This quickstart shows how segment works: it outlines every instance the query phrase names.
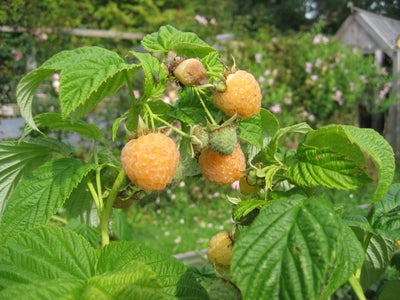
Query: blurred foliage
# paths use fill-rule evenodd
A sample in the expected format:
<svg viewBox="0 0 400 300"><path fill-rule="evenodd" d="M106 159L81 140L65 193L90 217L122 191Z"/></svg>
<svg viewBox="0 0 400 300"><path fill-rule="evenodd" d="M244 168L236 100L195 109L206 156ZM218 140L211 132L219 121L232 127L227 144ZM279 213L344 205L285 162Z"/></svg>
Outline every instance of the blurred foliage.
<svg viewBox="0 0 400 300"><path fill-rule="evenodd" d="M290 124L305 121L316 126L332 122L357 125L358 118L355 114L357 108L360 104L370 113L376 113L384 111L395 99L390 98L390 90L392 82L392 77L386 68L375 65L373 56L364 56L361 52L351 49L336 41L330 36L323 34L321 28L317 25L308 31L289 35L284 35L271 28L267 28L259 31L254 39L244 39L232 41L227 45L227 61L233 55L239 67L246 69L253 73L260 83L264 96L262 105L276 114L283 124Z"/></svg>
<svg viewBox="0 0 400 300"><path fill-rule="evenodd" d="M0 7L0 25L27 27L28 32L0 33L0 103L15 102L15 88L22 75L34 68L59 51L89 45L99 46L115 51L124 56L132 49L140 50L140 41L130 40L92 38L45 33L39 29L43 27L62 28L83 28L145 33L156 31L160 25L170 24L183 31L193 31L208 43L222 50L226 54L225 63L232 66L234 56L238 66L253 73L262 85L264 95L263 106L277 113L284 125L306 120L317 125L331 121L342 123L355 123L354 108L361 103L370 112L384 111L390 101L388 95L391 80L384 70L373 66L371 57L365 57L333 41L326 31L331 31L338 18L346 18L349 12L343 1L312 1L297 0L285 1L248 1L226 0L183 1L171 0L111 1L98 0L68 1L43 0L39 2L22 0L5 0ZM57 81L49 79L48 84L40 91L42 96L48 95L39 102L45 106L54 102ZM360 0L353 3L358 6L385 14L382 4L372 6L372 1ZM143 80L137 76L133 87L140 92ZM392 14L396 13L397 1L390 4ZM301 28L307 29L290 33L286 30L297 30Z"/></svg>

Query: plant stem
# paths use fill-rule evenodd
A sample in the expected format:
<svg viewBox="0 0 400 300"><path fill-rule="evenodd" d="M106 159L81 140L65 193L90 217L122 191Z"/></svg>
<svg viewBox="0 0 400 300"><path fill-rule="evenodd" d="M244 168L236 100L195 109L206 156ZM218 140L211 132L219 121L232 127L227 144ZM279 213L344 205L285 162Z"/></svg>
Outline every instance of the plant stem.
<svg viewBox="0 0 400 300"><path fill-rule="evenodd" d="M173 130L183 137L190 138L192 137L188 134L177 128L155 114L153 113L151 109L147 103L144 104L144 105L151 118L151 119L155 119L160 122L168 126Z"/></svg>
<svg viewBox="0 0 400 300"><path fill-rule="evenodd" d="M132 99L132 103L134 104L135 103L135 99L134 92L132 85L130 81L130 79L128 75L128 71L126 69L124 73L128 88Z"/></svg>
<svg viewBox="0 0 400 300"><path fill-rule="evenodd" d="M202 105L205 112L209 120L213 125L217 125L217 124L207 107L204 102L201 94L198 88L194 88L194 90L200 101L201 105Z"/></svg>
<svg viewBox="0 0 400 300"><path fill-rule="evenodd" d="M99 167L97 168L96 169L96 182L97 192L99 204L99 208L102 209L104 205L102 195L103 195L102 191L101 176L100 171L101 173L101 168ZM94 145L93 154L94 162L97 166L98 165L98 161L97 148L95 143Z"/></svg>
<svg viewBox="0 0 400 300"><path fill-rule="evenodd" d="M59 222L65 225L66 224L68 223L67 219L61 217L57 215L53 215L52 217L51 215L51 219L55 221Z"/></svg>
<svg viewBox="0 0 400 300"><path fill-rule="evenodd" d="M99 216L101 211L102 207L99 197L93 184L90 180L88 180L87 185L91 194L92 197L95 203L96 207L98 211Z"/></svg>
<svg viewBox="0 0 400 300"><path fill-rule="evenodd" d="M112 209L114 202L118 193L118 191L123 182L125 177L125 173L123 169L121 169L110 191L105 204L104 208L101 212L100 217L101 241L101 245L104 246L108 244L109 244L110 240L109 231L109 222Z"/></svg>
<svg viewBox="0 0 400 300"><path fill-rule="evenodd" d="M353 275L349 278L349 282L358 299L361 300L366 300L362 287L359 280L359 276L355 275ZM358 275L360 270L358 270L357 273Z"/></svg>

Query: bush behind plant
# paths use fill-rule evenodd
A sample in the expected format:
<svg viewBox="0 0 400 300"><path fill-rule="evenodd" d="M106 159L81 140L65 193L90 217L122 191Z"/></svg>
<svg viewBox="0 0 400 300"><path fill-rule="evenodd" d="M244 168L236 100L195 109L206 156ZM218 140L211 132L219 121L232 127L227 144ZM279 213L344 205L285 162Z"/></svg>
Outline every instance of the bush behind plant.
<svg viewBox="0 0 400 300"><path fill-rule="evenodd" d="M227 69L221 62L220 53L193 33L180 31L169 24L142 39L142 45L149 53L130 51L134 63L128 62L115 52L99 47L83 47L57 53L36 69L26 74L18 84L17 99L27 126L20 141L0 142L1 160L0 182L2 215L0 225L0 294L5 299L19 298L22 292L39 299L67 297L74 299L90 298L96 295L119 298L152 299L191 297L206 299L210 296L210 280L221 277L248 299L325 299L348 282L359 299L365 299L364 292L382 278L394 255L399 240L398 231L399 185L392 182L395 171L394 155L390 145L375 130L346 125L332 124L313 129L305 122L285 126L266 108L251 118L239 120L224 115L213 103L212 91L223 84ZM230 273L210 274L193 270L164 254L134 241L111 241L110 222L115 201L121 197L143 197L142 190L127 181L114 143L121 127L125 140L149 130L164 132L175 138L181 154L181 169L176 175L176 180L200 175L191 127L234 123L247 160L246 170L242 170L249 183L259 188L253 193L229 197L233 220L232 236L234 243ZM171 104L160 100L172 79L165 67L171 51L182 57L198 57L207 71L207 82L199 86L179 87L177 102ZM369 213L344 218L327 199L316 194L318 187L343 190L361 189L375 179ZM113 120L110 139L106 138L100 127L84 120L107 95L117 92L124 85L128 86L130 107ZM59 99L61 112L32 113L36 90L44 80L56 72L60 74ZM77 156L73 147L44 133L41 128L74 132L91 141L92 146L84 157ZM136 98L132 79L139 71L145 75L143 94ZM291 133L302 137L296 147L289 150L282 141ZM399 286L399 280L381 283L383 294L390 294L392 286ZM96 213L93 221L91 212L94 208Z"/></svg>

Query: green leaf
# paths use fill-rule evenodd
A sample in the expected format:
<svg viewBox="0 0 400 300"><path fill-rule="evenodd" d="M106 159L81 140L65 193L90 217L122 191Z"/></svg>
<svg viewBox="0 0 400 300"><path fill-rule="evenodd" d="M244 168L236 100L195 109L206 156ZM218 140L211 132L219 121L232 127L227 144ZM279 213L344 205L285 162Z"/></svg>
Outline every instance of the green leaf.
<svg viewBox="0 0 400 300"><path fill-rule="evenodd" d="M385 273L391 259L393 251L393 240L385 238L385 237L377 234L373 234L370 238L365 256L365 260L361 270L361 276L360 281L362 285L364 290L365 290L371 287L371 285L380 280Z"/></svg>
<svg viewBox="0 0 400 300"><path fill-rule="evenodd" d="M16 92L16 97L18 105L20 109L21 116L22 116L27 124L34 130L38 130L33 118L32 111L32 104L34 99L35 93L37 89L44 79L56 71L56 69L52 68L39 68L41 69L36 69L30 72L23 77L18 84Z"/></svg>
<svg viewBox="0 0 400 300"><path fill-rule="evenodd" d="M35 169L18 184L10 198L2 216L0 227L1 237L5 239L9 238L17 233L39 225L46 224L49 220L63 204L77 186L88 173L98 166L91 164L86 164L79 160L70 158L63 158L57 160L48 162Z"/></svg>
<svg viewBox="0 0 400 300"><path fill-rule="evenodd" d="M90 226L90 221L91 217L90 216L93 212L93 208L94 204L93 201L92 196L88 188L87 183L84 179L78 185L72 192L70 196L66 200L63 206L63 211L64 209L63 215L68 219L79 219L82 223L84 222Z"/></svg>
<svg viewBox="0 0 400 300"><path fill-rule="evenodd" d="M88 113L101 101L108 95L117 91L126 81L130 76L130 71L138 66L126 64L116 53L104 49L101 55L96 53L92 56L86 57L82 57L80 61L62 70L60 74L60 94L59 92L61 111L64 118L71 116L74 121Z"/></svg>
<svg viewBox="0 0 400 300"><path fill-rule="evenodd" d="M191 88L187 88L180 92L179 96L179 100L173 104L169 113L171 116L185 123L193 125L202 124L206 124L206 118L204 113L204 109L201 104L197 96Z"/></svg>
<svg viewBox="0 0 400 300"><path fill-rule="evenodd" d="M141 42L142 46L147 50L151 52L156 52L167 53L170 51L175 51L178 56L191 57L197 57L202 58L212 52L217 50L210 46L198 37L195 33L191 32L183 32L176 29L170 25L165 26L161 26L158 32L153 33L144 37Z"/></svg>
<svg viewBox="0 0 400 300"><path fill-rule="evenodd" d="M326 289L333 291L342 285L362 263L364 253L361 246L352 232L346 228L347 226L335 213L329 203L317 198L306 198L298 195L288 198L284 198L275 201L263 208L248 229L241 233L233 248L232 274L245 299L317 299L330 296L325 293ZM331 275L335 280L331 281Z"/></svg>
<svg viewBox="0 0 400 300"><path fill-rule="evenodd" d="M100 47L81 47L71 50L65 50L57 53L43 63L40 67L40 69L45 69L62 70L70 67L78 63L82 60L85 60L89 58L94 57L110 56L118 59L118 55L116 53Z"/></svg>
<svg viewBox="0 0 400 300"><path fill-rule="evenodd" d="M151 267L140 261L131 261L120 269L117 269L112 272L103 273L89 279L85 288L81 296L84 299L136 299L140 300L155 299L165 299L163 288L158 279L157 274L153 271Z"/></svg>
<svg viewBox="0 0 400 300"><path fill-rule="evenodd" d="M69 219L67 225L66 223L65 228L75 232L79 234L85 238L93 247L97 247L99 245L100 239L100 229L81 222L77 219Z"/></svg>
<svg viewBox="0 0 400 300"><path fill-rule="evenodd" d="M172 106L167 103L161 100L152 100L154 101L150 101L147 103L153 113L154 114L160 117L164 120L171 123L175 120L170 116L171 107ZM160 122L161 121L154 120L155 124L156 127L165 126L165 124Z"/></svg>
<svg viewBox="0 0 400 300"><path fill-rule="evenodd" d="M334 152L328 148L317 148L301 144L298 149L296 156L297 160L288 170L289 181L297 185L306 187L323 186L331 188L348 190L357 188L371 181L370 179L361 167L353 161L346 158L346 157L339 153Z"/></svg>
<svg viewBox="0 0 400 300"><path fill-rule="evenodd" d="M66 145L54 139L49 138L45 139L41 138L34 138L24 141L1 141L0 144L0 216L1 216L5 208L8 199L17 185L24 176L29 173L37 167L50 159L55 154L60 154L63 156L69 156L72 150Z"/></svg>
<svg viewBox="0 0 400 300"><path fill-rule="evenodd" d="M160 63L157 58L148 53L142 53L131 51L130 54L134 55L140 62L142 68L145 76L145 82L144 93L143 97L153 99L161 97L165 91L167 84L168 78L168 74Z"/></svg>
<svg viewBox="0 0 400 300"><path fill-rule="evenodd" d="M86 122L80 120L77 122L73 122L69 119L63 119L59 113L44 113L34 116L34 122L38 128L46 127L52 130L60 130L71 131L77 133L86 138L94 140L100 140L103 136L103 134L99 127L95 125L86 123ZM33 129L28 124L24 130L24 136L27 136Z"/></svg>
<svg viewBox="0 0 400 300"><path fill-rule="evenodd" d="M4 288L15 284L22 283L40 284L41 282L49 280L64 279L86 280L95 274L95 269L97 254L95 250L86 239L71 231L57 227L50 226L48 227L38 227L23 232L10 238L0 249L0 287Z"/></svg>
<svg viewBox="0 0 400 300"><path fill-rule="evenodd" d="M222 74L224 74L224 66L221 61L219 53L220 52L214 51L209 53L206 56L201 59L201 62L206 70L207 70L207 74L206 75L209 80L209 82L220 82Z"/></svg>
<svg viewBox="0 0 400 300"><path fill-rule="evenodd" d="M51 300L58 299L67 299L71 300L76 299L83 299L79 298L80 294L80 291L84 286L85 281L77 279L55 279L51 280L42 282L23 284L15 284L5 289L0 291L0 299L5 300L26 299L27 295L29 296L29 299Z"/></svg>
<svg viewBox="0 0 400 300"><path fill-rule="evenodd" d="M385 196L378 202L372 207L368 218L373 228L382 231L386 232L388 234L392 233L395 234L400 232L400 220L399 216L400 210L400 183L394 183L389 189Z"/></svg>
<svg viewBox="0 0 400 300"><path fill-rule="evenodd" d="M112 213L113 218L112 227L113 237L114 235L116 239L121 240L132 240L134 236L133 231L132 225L129 222L126 213L120 210L114 209Z"/></svg>
<svg viewBox="0 0 400 300"><path fill-rule="evenodd" d="M288 173L293 182L302 186L311 186L322 185L333 188L344 189L353 189L365 184L368 182L366 170L368 166L364 154L370 156L375 164L376 173L378 180L373 202L375 202L384 196L392 181L394 172L394 156L390 146L383 137L373 130L351 126L335 125L330 125L308 133L305 137L304 141L299 145L297 153L298 162L291 166Z"/></svg>
<svg viewBox="0 0 400 300"><path fill-rule="evenodd" d="M265 109L261 109L260 114L248 119L238 121L239 129L239 137L243 140L255 146L260 149L268 145L271 140L278 130L279 126L279 123L275 116L272 113Z"/></svg>
<svg viewBox="0 0 400 300"><path fill-rule="evenodd" d="M235 207L233 211L233 218L236 222L249 214L256 209L263 207L266 204L265 200L241 200Z"/></svg>
<svg viewBox="0 0 400 300"><path fill-rule="evenodd" d="M72 50L61 51L46 61L37 69L30 72L22 78L18 85L16 94L21 113L27 124L34 130L38 130L32 115L32 105L36 90L44 79L56 71L70 70L67 74L66 78L61 78L60 88L63 94L68 91L67 96L74 96L79 97L74 99L65 98L60 96L61 107L65 110L65 106L70 109L63 111L65 117L68 115L82 103L81 114L83 116L85 106L93 106L103 99L91 99L87 97L91 95L95 98L100 95L112 92L118 82L117 78L112 78L119 74L115 69L120 69L120 71L134 67L125 64L121 58L114 52L98 47L83 47ZM65 103L71 99L72 103ZM81 96L80 89L84 90ZM76 89L74 94L71 89ZM91 87L92 91L86 90ZM96 67L101 69L95 71ZM71 86L69 91L67 85ZM102 78L103 75L109 78ZM63 86L67 86L66 91ZM87 98L82 100L82 96ZM84 69L86 65L88 70ZM97 75L92 77L89 75ZM93 59L95 61L92 65Z"/></svg>
<svg viewBox="0 0 400 300"><path fill-rule="evenodd" d="M149 248L130 242L113 242L100 249L93 248L86 239L74 232L64 228L49 226L43 226L28 230L12 237L0 247L0 290L0 299L3 295L17 299L23 299L27 290L43 299L154 299L174 299L178 298L193 299L208 299L206 292L186 266L172 257L156 252ZM35 286L43 287L42 291L37 290Z"/></svg>
<svg viewBox="0 0 400 300"><path fill-rule="evenodd" d="M327 125L329 126L322 127L316 130L310 132L306 135L304 140L302 144L307 146L312 147L323 149L328 149L338 154L343 156L361 166L365 166L365 159L361 150L359 146L351 142L344 129L342 125Z"/></svg>
<svg viewBox="0 0 400 300"><path fill-rule="evenodd" d="M350 142L356 144L365 153L371 158L374 163L377 177L379 178L372 202L374 203L380 200L386 193L392 183L395 170L395 160L393 150L389 143L377 132L375 130L366 128L360 128L352 126L343 126L344 131L345 131Z"/></svg>
<svg viewBox="0 0 400 300"><path fill-rule="evenodd" d="M329 275L329 279L325 288L323 295L320 299L328 299L330 295L332 295L345 281L346 277L350 278L360 266L364 259L364 252L362 247L359 241L351 229L351 228L342 223L340 235L337 244L337 259L335 262L335 266L332 271Z"/></svg>
<svg viewBox="0 0 400 300"><path fill-rule="evenodd" d="M114 142L116 138L119 128L120 127L122 122L123 122L127 119L127 115L125 114L115 119L114 120L112 127L112 141Z"/></svg>
<svg viewBox="0 0 400 300"><path fill-rule="evenodd" d="M271 121L272 125L264 125L269 137L273 133L272 139L270 138L266 139L263 143L263 147L262 151L258 157L263 163L267 164L276 162L276 156L278 152L280 140L284 135L289 134L306 134L313 130L308 124L304 123L299 123L288 127L280 128L278 121L273 119L275 118L272 113L268 112L266 116L266 121Z"/></svg>
<svg viewBox="0 0 400 300"><path fill-rule="evenodd" d="M184 264L170 256L153 250L143 245L131 242L121 241L109 245L100 250L100 254L98 264L98 273L108 273L122 268L132 260L140 261L149 265L156 274L165 290L165 293L168 298L192 297L198 299L208 299L205 289L198 283L193 275Z"/></svg>
<svg viewBox="0 0 400 300"><path fill-rule="evenodd" d="M400 280L390 280L385 282L384 282L383 286L379 292L379 300L392 300L397 298L400 293Z"/></svg>
<svg viewBox="0 0 400 300"><path fill-rule="evenodd" d="M284 135L296 133L297 134L308 134L308 133L313 131L313 130L308 124L303 122L304 123L299 123L294 125L282 128L280 128L276 131L275 135L271 141L269 146L273 149L273 153L276 153L278 146L279 141ZM273 124L273 129L275 126L275 124Z"/></svg>

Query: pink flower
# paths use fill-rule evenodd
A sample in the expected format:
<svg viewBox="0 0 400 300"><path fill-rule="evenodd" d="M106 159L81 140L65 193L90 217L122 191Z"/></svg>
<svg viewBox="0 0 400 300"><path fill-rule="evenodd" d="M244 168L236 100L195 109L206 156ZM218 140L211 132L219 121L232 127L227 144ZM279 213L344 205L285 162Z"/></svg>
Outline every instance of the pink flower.
<svg viewBox="0 0 400 300"><path fill-rule="evenodd" d="M322 60L319 58L318 57L315 63L315 65L318 69L322 64Z"/></svg>
<svg viewBox="0 0 400 300"><path fill-rule="evenodd" d="M59 92L60 81L58 80L54 80L52 83L53 88L56 93L60 93Z"/></svg>
<svg viewBox="0 0 400 300"><path fill-rule="evenodd" d="M235 190L239 190L239 180L236 181L231 184L231 187Z"/></svg>
<svg viewBox="0 0 400 300"><path fill-rule="evenodd" d="M196 21L200 24L204 25L208 25L208 20L204 17L198 14L196 14L194 18L195 18Z"/></svg>
<svg viewBox="0 0 400 300"><path fill-rule="evenodd" d="M316 119L315 115L311 114L308 116L308 120L311 122L314 122Z"/></svg>
<svg viewBox="0 0 400 300"><path fill-rule="evenodd" d="M322 38L322 34L318 33L320 34L315 35L313 40L313 44L317 44L321 43Z"/></svg>
<svg viewBox="0 0 400 300"><path fill-rule="evenodd" d="M12 50L12 55L14 56L14 60L16 61L20 61L18 60L22 59L23 55L21 51L17 50Z"/></svg>
<svg viewBox="0 0 400 300"><path fill-rule="evenodd" d="M281 106L280 104L276 104L272 106L268 109L273 113L280 113L282 109L281 110Z"/></svg>
<svg viewBox="0 0 400 300"><path fill-rule="evenodd" d="M272 86L274 82L274 78L270 78L268 81L268 83L271 87Z"/></svg>
<svg viewBox="0 0 400 300"><path fill-rule="evenodd" d="M322 43L326 44L329 43L329 38L325 36L320 33L319 33L314 37L313 42L313 44L318 44Z"/></svg>
<svg viewBox="0 0 400 300"><path fill-rule="evenodd" d="M48 35L46 33L42 32L40 32L37 36L39 40L40 41L44 41L48 39Z"/></svg>
<svg viewBox="0 0 400 300"><path fill-rule="evenodd" d="M335 96L334 94L333 98L336 102L337 101L340 106L342 106L344 103L344 101L342 97L343 94L341 90L340 90L335 87L334 86L333 91L335 92Z"/></svg>
<svg viewBox="0 0 400 300"><path fill-rule="evenodd" d="M262 58L262 54L258 53L255 54L255 59L256 63L261 63Z"/></svg>
<svg viewBox="0 0 400 300"><path fill-rule="evenodd" d="M364 82L364 84L368 83L368 80L365 75L362 75L359 77L363 84Z"/></svg>
<svg viewBox="0 0 400 300"><path fill-rule="evenodd" d="M312 75L311 78L312 81L317 81L318 79L318 75Z"/></svg>
<svg viewBox="0 0 400 300"><path fill-rule="evenodd" d="M265 77L264 76L260 76L258 79L258 82L261 84L265 82Z"/></svg>
<svg viewBox="0 0 400 300"><path fill-rule="evenodd" d="M60 75L57 73L53 73L51 77L53 80L60 80Z"/></svg>
<svg viewBox="0 0 400 300"><path fill-rule="evenodd" d="M283 100L286 105L291 105L292 103L292 94L293 93L289 92L287 93L286 93L284 98Z"/></svg>
<svg viewBox="0 0 400 300"><path fill-rule="evenodd" d="M305 72L307 73L311 73L312 71L312 63L310 62L306 62L305 67Z"/></svg>
<svg viewBox="0 0 400 300"><path fill-rule="evenodd" d="M138 99L140 96L140 91L138 90L134 90L133 93L135 98Z"/></svg>

